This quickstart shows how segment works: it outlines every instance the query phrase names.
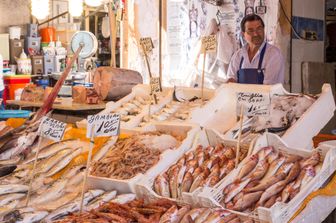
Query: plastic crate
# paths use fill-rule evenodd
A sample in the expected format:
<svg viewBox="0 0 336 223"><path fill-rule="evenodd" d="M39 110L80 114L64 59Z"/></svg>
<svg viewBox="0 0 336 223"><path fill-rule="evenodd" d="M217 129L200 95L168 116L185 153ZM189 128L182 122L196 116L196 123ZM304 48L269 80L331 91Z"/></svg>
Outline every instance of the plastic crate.
<svg viewBox="0 0 336 223"><path fill-rule="evenodd" d="M271 85L257 85L228 83L221 86L215 98L208 103L205 107L194 112L193 117L195 119L203 120L200 125L204 127L214 129L225 136L225 138L232 139L233 135L232 131L239 128L239 123L237 122L236 101L236 92L252 92L269 93L271 96L275 94L282 94L289 95L290 93L285 90L281 84ZM322 87L321 93L318 98L305 112L284 134L281 138L291 147L306 148L311 149L312 139L328 122L333 117L336 106L330 84L324 84ZM243 120L247 120L245 116ZM214 114L211 116L208 114Z"/></svg>
<svg viewBox="0 0 336 223"><path fill-rule="evenodd" d="M181 158L185 154L178 157L172 162L170 166L169 166L161 172L152 177L145 177L140 181L136 185L136 192L140 197L144 198L149 197L153 199L162 199L162 198L171 200L180 203L189 204L193 206L199 206L202 204L199 200L197 195L203 191L204 187L198 187L195 191L191 192L183 192L181 197L177 199L169 198L161 196L156 193L153 188L154 181L156 177L166 171ZM238 141L230 140L224 140L221 136L210 130L203 130L198 132L192 145L187 152L191 151L196 149L198 145L202 145L204 147L210 146L215 146L220 143L230 146L236 146ZM250 145L251 148L254 145Z"/></svg>
<svg viewBox="0 0 336 223"><path fill-rule="evenodd" d="M112 188L117 190L120 193L128 193L130 192L135 193L136 189L135 188L136 183L146 176L151 178L155 176L160 173L173 163L178 157L182 156L182 154L190 148L194 138L199 128L194 126L186 126L164 125L152 125L154 126L149 126L143 131L158 131L167 133L172 132L178 135L186 134L185 138L177 149L164 151L161 155L159 162L148 170L145 174L139 174L132 178L131 179L123 180L116 179L103 177L99 177L91 175L88 176L88 184L90 188L103 188L107 190ZM134 131L135 134L138 131Z"/></svg>
<svg viewBox="0 0 336 223"><path fill-rule="evenodd" d="M277 202L270 208L259 207L250 213L245 213L229 210L232 212L238 214L238 215L247 219L251 218L259 222L283 223L288 221L299 207L304 199L312 192L321 187L336 170L336 150L326 146L320 146L315 150L319 151L323 159L323 164L321 170L316 175L292 200L287 203ZM222 192L225 187L234 181L235 178L244 164L242 162L238 167L238 168L232 171L228 177L220 182L213 188L206 188L203 192L198 195L202 205L208 207L221 207L220 202L223 196ZM284 141L280 139L277 135L271 134L265 134L259 137L254 148L253 154L257 153L261 148L270 145L279 150L290 154L294 154L306 157L310 156L312 152L302 149L291 148L286 145Z"/></svg>

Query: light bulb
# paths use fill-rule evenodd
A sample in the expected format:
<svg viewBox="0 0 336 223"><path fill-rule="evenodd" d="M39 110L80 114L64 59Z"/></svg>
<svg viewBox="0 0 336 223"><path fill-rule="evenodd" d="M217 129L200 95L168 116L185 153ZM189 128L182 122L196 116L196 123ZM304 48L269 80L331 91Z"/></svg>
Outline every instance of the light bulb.
<svg viewBox="0 0 336 223"><path fill-rule="evenodd" d="M83 0L69 0L68 4L69 8L69 12L71 16L76 17L78 17L82 15L83 9Z"/></svg>
<svg viewBox="0 0 336 223"><path fill-rule="evenodd" d="M32 15L38 19L39 20L45 19L49 14L49 0L31 0L31 5Z"/></svg>
<svg viewBox="0 0 336 223"><path fill-rule="evenodd" d="M85 3L89 6L93 7L97 7L101 5L103 1L104 0L85 0Z"/></svg>

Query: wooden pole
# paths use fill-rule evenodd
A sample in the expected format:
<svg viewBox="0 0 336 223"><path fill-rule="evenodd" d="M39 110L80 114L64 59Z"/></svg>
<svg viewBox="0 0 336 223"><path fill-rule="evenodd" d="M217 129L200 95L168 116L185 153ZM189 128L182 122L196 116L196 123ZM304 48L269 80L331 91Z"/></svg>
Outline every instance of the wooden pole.
<svg viewBox="0 0 336 223"><path fill-rule="evenodd" d="M204 47L203 52L204 53L203 60L202 75L201 91L201 96L203 102L204 100L204 83L205 67L206 53L206 49Z"/></svg>
<svg viewBox="0 0 336 223"><path fill-rule="evenodd" d="M113 2L110 0L109 4L108 5L109 24L110 26L110 37L111 53L111 57L110 66L112 67L116 67L116 30L116 20L115 15L112 9L113 6Z"/></svg>
<svg viewBox="0 0 336 223"><path fill-rule="evenodd" d="M82 188L81 194L80 209L80 213L82 213L83 207L84 198L86 183L87 183L87 179L90 165L92 157L92 152L94 145L94 130L95 126L93 123L91 130L92 135L91 133L90 143L89 152L87 160L85 172L84 177Z"/></svg>
<svg viewBox="0 0 336 223"><path fill-rule="evenodd" d="M42 137L43 136L40 136L38 142L37 150L35 156L32 172L30 178L30 180L28 192L27 194L25 206L27 207L29 203L29 199L31 194L33 179L34 181L36 167L39 153L41 145Z"/></svg>
<svg viewBox="0 0 336 223"><path fill-rule="evenodd" d="M240 148L241 140L242 129L243 119L243 105L241 105L240 118L240 123L239 132L237 145L236 156L235 165L235 167L236 169L239 163Z"/></svg>

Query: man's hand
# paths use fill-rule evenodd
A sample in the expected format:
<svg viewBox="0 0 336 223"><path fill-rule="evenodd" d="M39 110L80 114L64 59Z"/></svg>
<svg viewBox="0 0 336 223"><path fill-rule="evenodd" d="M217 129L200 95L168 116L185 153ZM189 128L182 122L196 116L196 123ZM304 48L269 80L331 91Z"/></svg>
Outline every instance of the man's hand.
<svg viewBox="0 0 336 223"><path fill-rule="evenodd" d="M233 78L229 78L227 81L227 83L237 83L237 81Z"/></svg>

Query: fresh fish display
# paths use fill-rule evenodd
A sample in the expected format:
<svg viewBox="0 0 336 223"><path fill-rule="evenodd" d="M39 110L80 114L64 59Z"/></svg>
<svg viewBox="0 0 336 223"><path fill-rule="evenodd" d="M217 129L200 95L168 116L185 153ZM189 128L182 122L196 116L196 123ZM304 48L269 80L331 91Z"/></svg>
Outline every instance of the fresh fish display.
<svg viewBox="0 0 336 223"><path fill-rule="evenodd" d="M165 172L157 176L154 181L153 186L154 191L159 195L164 197L168 197L176 199L181 198L183 192L192 192L201 187L207 186L211 187L216 184L235 168L235 147L219 144L214 147L210 146L206 147L199 146L194 150L188 152ZM247 154L247 150L243 148L241 151L239 160L241 161Z"/></svg>
<svg viewBox="0 0 336 223"><path fill-rule="evenodd" d="M304 94L296 95L290 94L292 95L273 95L271 98L270 116L255 116L245 121L243 125L242 133L242 141L246 141L251 140L251 134L255 139L258 135L253 133L261 133L267 130L270 132L275 133L281 136L285 133L285 131L291 127L317 99L317 96L305 95ZM238 129L236 128L231 131L233 138L237 139L238 135Z"/></svg>
<svg viewBox="0 0 336 223"><path fill-rule="evenodd" d="M214 208L196 208L192 209L189 205L184 206L180 206L173 202L166 200L159 200L149 203L147 203L142 200L135 200L122 204L120 204L112 201L101 205L101 206L88 212L80 213L74 213L55 222L60 223L96 222L114 222L123 223L132 222L155 223L153 222L162 223L187 223L191 222L200 223L219 223L230 222L233 220L238 223L243 222L238 216L222 209ZM250 222L253 223L252 219Z"/></svg>
<svg viewBox="0 0 336 223"><path fill-rule="evenodd" d="M6 194L17 193L26 193L28 190L28 186L24 185L17 184L14 184L10 185L0 185L0 195Z"/></svg>
<svg viewBox="0 0 336 223"><path fill-rule="evenodd" d="M201 99L196 97L197 98L194 98L190 101L185 101L181 102L177 101L172 101L164 106L161 110L153 114L149 117L148 115L144 116L141 123L139 125L140 128L150 121L184 121L189 119L191 114L192 110L199 107L203 105L208 101L206 100L202 101Z"/></svg>
<svg viewBox="0 0 336 223"><path fill-rule="evenodd" d="M242 212L251 211L260 206L269 208L278 201L287 202L291 200L302 190L302 186L307 184L315 176L321 165L321 156L316 150L307 159L297 155L287 154L282 152L276 152L277 149L270 147L266 147L260 149L257 153L253 154L242 166L235 180L224 188L223 193L223 197L220 203L224 207L233 210ZM269 158L271 156L276 153L277 153L277 159ZM266 167L263 171L261 167ZM267 163L270 161L272 162L271 164Z"/></svg>
<svg viewBox="0 0 336 223"><path fill-rule="evenodd" d="M146 106L150 105L151 101L151 100L148 96L148 98L137 96L135 97L126 103L122 104L119 108L116 109L112 112L119 113L121 116L121 121L126 123L130 121L132 117L134 117L142 112Z"/></svg>
<svg viewBox="0 0 336 223"><path fill-rule="evenodd" d="M143 134L133 135L132 137L118 141L102 159L93 163L91 173L93 176L106 177L118 179L130 179L140 173L145 173L150 168L160 161L161 152L170 149L178 148L179 142L175 137L157 132L148 132Z"/></svg>

